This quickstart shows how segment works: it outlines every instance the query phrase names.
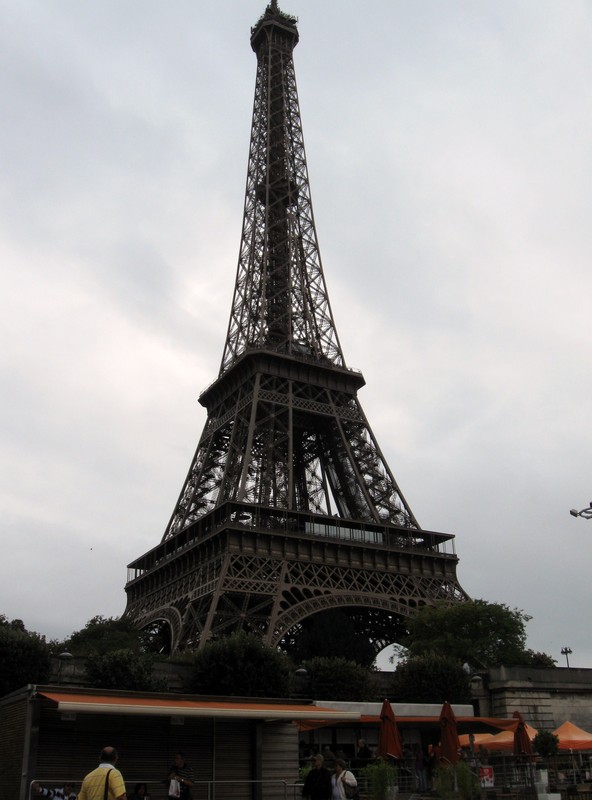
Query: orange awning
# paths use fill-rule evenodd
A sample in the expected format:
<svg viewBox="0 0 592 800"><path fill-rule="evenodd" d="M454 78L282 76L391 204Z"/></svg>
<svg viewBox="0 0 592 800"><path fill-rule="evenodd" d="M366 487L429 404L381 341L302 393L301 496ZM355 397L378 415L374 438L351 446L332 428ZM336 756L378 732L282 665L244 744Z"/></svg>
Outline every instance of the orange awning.
<svg viewBox="0 0 592 800"><path fill-rule="evenodd" d="M553 732L559 739L559 750L592 750L592 734L591 734L568 721L566 721Z"/></svg>
<svg viewBox="0 0 592 800"><path fill-rule="evenodd" d="M474 733L478 735L491 735L491 732L497 732L501 730L513 730L518 722L514 719L482 717L469 717L461 716L456 718L459 732ZM400 729L410 728L422 730L429 730L439 728L439 716L402 716L396 715L397 724ZM329 720L316 718L318 719L307 719L299 722L299 727L302 732L341 723ZM361 714L358 718L358 725L380 726L380 717L376 715ZM343 724L347 725L348 721L344 720Z"/></svg>
<svg viewBox="0 0 592 800"><path fill-rule="evenodd" d="M514 743L514 732L510 727L497 734L476 734L474 738L474 747L482 746L491 751L513 751ZM536 735L538 731L534 728L526 724L526 731L531 742ZM470 746L469 738L466 734L459 737L461 746ZM516 729L518 721L515 719L511 721Z"/></svg>
<svg viewBox="0 0 592 800"><path fill-rule="evenodd" d="M326 722L358 721L360 717L359 712L347 711L338 711L311 705L292 704L288 702L254 702L180 697L179 699L168 696L107 693L62 692L55 690L39 690L37 696L56 703L58 710L65 712L132 715L237 718L276 720L291 720L322 719Z"/></svg>
<svg viewBox="0 0 592 800"><path fill-rule="evenodd" d="M483 717L476 717L456 716L458 730L465 732L496 732L502 730L514 730L517 723L515 719ZM397 715L397 724L401 727L408 727L419 728L439 725L439 716L433 716L429 717L423 716L401 716ZM360 720L361 724L369 724L380 725L380 719L378 716L368 715L361 715Z"/></svg>

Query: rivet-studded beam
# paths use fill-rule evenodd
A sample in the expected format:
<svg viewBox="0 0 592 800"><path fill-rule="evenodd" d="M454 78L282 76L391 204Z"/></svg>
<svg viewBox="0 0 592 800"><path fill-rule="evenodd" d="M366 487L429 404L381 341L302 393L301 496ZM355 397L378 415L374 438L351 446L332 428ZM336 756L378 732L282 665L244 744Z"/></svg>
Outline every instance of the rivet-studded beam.
<svg viewBox="0 0 592 800"><path fill-rule="evenodd" d="M257 631L266 642L277 645L294 637L305 618L335 607L349 608L366 620L365 633L377 648L389 638L388 620L407 616L423 603L463 601L467 597L456 580L456 555L449 549L453 536L422 531L400 490L356 396L365 383L361 373L347 367L337 335L324 278L313 215L293 59L298 37L295 19L281 12L273 1L251 32L251 45L258 59L241 242L228 330L219 375L199 398L209 414L182 490L160 544L130 565L127 614L141 628L160 620L168 624L173 649L198 647L211 638L242 628Z"/></svg>

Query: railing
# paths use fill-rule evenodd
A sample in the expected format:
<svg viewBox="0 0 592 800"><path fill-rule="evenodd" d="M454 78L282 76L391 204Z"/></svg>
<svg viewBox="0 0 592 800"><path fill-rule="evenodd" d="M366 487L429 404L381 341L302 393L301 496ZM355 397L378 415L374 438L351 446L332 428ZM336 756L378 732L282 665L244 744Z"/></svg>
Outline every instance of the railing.
<svg viewBox="0 0 592 800"><path fill-rule="evenodd" d="M446 558L456 558L454 536L412 528L369 522L354 521L343 518L300 512L228 502L214 510L213 515L207 515L163 542L128 568L128 584L193 547L200 541L215 532L230 526L240 529L267 530L291 533L305 537L330 539L362 544L366 543L395 549L405 552L432 552Z"/></svg>
<svg viewBox="0 0 592 800"><path fill-rule="evenodd" d="M261 795L272 797L276 800L288 800L288 782L284 781L246 780L212 780L210 781L194 781L192 789L193 800L215 800L216 797L225 798L237 797L250 799L253 795L253 786L261 787ZM217 793L217 788L222 788L221 792ZM273 789L272 794L265 791ZM200 787L206 792L199 792ZM231 787L235 787L234 792Z"/></svg>
<svg viewBox="0 0 592 800"><path fill-rule="evenodd" d="M479 767L491 769L492 785L481 785L474 795L485 800L527 800L534 796L536 777L535 764L524 759L499 754L489 756L486 762L473 761L469 766L477 782L483 776L479 774ZM219 798L252 798L254 785L260 786L262 797L271 797L275 800L300 800L303 783L283 781L210 780L206 781L194 781L193 800L215 800ZM589 766L579 765L558 771L550 770L548 777L552 789L561 794L562 800L592 800L592 789ZM397 785L399 795L419 795L417 777L412 761L401 761L398 765ZM130 799L137 784L145 784L148 791L146 797L150 800L166 800L168 793L167 782L142 779L125 779ZM75 793L79 791L80 781L65 780L35 780L29 785L28 800L34 800L41 796L32 789L35 784L51 789L61 788L66 784L73 784ZM366 777L354 769L362 797L368 797L368 783ZM428 777L428 793L433 783Z"/></svg>
<svg viewBox="0 0 592 800"><path fill-rule="evenodd" d="M295 800L301 796L301 784L290 784L286 781L244 780L212 780L208 781L194 781L192 789L193 800L216 800L216 798L252 798L254 785L260 786L262 797L271 797L275 800ZM156 781L143 779L131 780L125 778L128 799L136 798L134 787L139 784L145 785L148 790L144 800L166 800L168 796L168 781ZM28 800L35 800L42 797L34 789L35 784L47 789L59 789L68 784L74 786L74 793L78 794L81 781L72 781L71 779L52 781L36 779L29 784ZM294 790L299 786L298 795Z"/></svg>

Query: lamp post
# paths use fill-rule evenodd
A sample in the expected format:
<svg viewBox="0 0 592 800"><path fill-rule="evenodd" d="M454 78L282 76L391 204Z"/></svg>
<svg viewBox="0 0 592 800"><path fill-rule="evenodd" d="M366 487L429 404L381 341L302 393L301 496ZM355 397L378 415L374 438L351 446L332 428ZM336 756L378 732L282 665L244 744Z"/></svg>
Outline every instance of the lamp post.
<svg viewBox="0 0 592 800"><path fill-rule="evenodd" d="M563 646L561 650L561 654L566 656L567 668L569 668L569 655L573 653L572 652L571 648L567 646Z"/></svg>
<svg viewBox="0 0 592 800"><path fill-rule="evenodd" d="M569 513L575 517L581 517L585 519L592 519L592 501L589 506L579 511L575 509L571 509Z"/></svg>
<svg viewBox="0 0 592 800"><path fill-rule="evenodd" d="M488 710L487 695L485 689L484 680L482 675L476 673L471 675L469 679L471 698L475 716L487 716L485 706Z"/></svg>
<svg viewBox="0 0 592 800"><path fill-rule="evenodd" d="M310 674L305 668L301 667L294 671L294 679L293 696L297 699L303 700L310 695Z"/></svg>
<svg viewBox="0 0 592 800"><path fill-rule="evenodd" d="M57 680L58 686L61 682L62 674L62 669L63 665L73 659L73 655L68 652L63 652L58 655L59 664L58 665Z"/></svg>

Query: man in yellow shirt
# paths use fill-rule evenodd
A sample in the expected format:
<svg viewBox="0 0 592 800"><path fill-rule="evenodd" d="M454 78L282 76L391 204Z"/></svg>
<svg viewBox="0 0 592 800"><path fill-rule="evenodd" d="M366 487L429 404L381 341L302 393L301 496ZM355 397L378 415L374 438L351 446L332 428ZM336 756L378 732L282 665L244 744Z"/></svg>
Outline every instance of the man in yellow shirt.
<svg viewBox="0 0 592 800"><path fill-rule="evenodd" d="M99 766L84 778L78 800L103 800L107 798L111 800L126 800L127 796L123 775L115 768L118 758L117 750L113 747L105 747L101 752Z"/></svg>

